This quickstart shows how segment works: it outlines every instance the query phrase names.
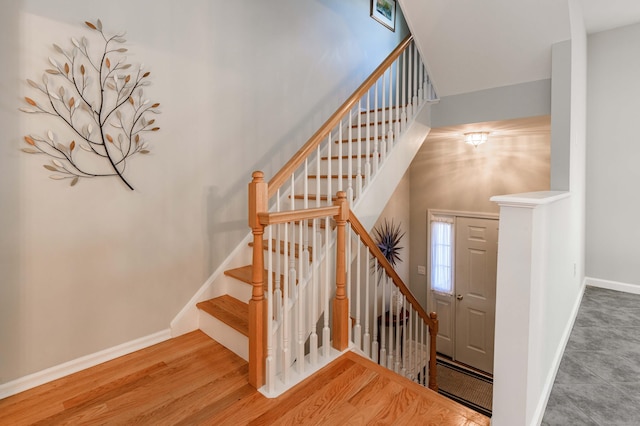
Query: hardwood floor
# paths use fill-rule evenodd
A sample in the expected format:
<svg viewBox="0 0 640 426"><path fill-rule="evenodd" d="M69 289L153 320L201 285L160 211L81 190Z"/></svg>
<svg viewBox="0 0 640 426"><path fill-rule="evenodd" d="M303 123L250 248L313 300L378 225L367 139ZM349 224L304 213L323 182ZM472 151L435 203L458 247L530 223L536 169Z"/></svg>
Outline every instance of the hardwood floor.
<svg viewBox="0 0 640 426"><path fill-rule="evenodd" d="M190 333L10 397L0 401L0 425L16 425L39 424L43 425L76 424L229 425L316 424L333 425L354 424L489 425L489 419L391 372L353 353L346 354L277 399L268 399L247 384L248 363L199 331Z"/></svg>

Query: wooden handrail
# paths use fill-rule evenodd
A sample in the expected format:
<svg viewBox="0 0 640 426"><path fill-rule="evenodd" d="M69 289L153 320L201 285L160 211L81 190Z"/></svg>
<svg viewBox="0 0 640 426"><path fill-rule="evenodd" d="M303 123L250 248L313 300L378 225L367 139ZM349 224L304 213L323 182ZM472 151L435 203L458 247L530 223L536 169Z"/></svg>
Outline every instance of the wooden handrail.
<svg viewBox="0 0 640 426"><path fill-rule="evenodd" d="M351 210L350 212L349 221L354 232L359 235L363 242L369 249L372 254L376 257L378 261L396 285L407 298L407 299L418 313L421 318L431 327L437 326L431 317L422 307L385 257L364 227Z"/></svg>
<svg viewBox="0 0 640 426"><path fill-rule="evenodd" d="M370 88L377 81L413 40L413 36L409 34L343 104L325 123L302 147L268 183L269 198L276 194L277 190L288 180L291 175L316 148L328 134L365 94Z"/></svg>
<svg viewBox="0 0 640 426"><path fill-rule="evenodd" d="M402 293L407 299L423 321L429 326L430 344L430 349L428 379L428 385L431 390L438 391L436 372L436 341L439 325L436 312L427 314L415 297L402 280L380 250L364 227L350 209L348 222L351 224L351 229L358 235L369 250L373 254Z"/></svg>
<svg viewBox="0 0 640 426"><path fill-rule="evenodd" d="M265 226L290 222L305 220L309 220L338 215L340 208L339 206L329 206L325 207L293 210L277 212L266 212L258 213L258 217L261 224Z"/></svg>

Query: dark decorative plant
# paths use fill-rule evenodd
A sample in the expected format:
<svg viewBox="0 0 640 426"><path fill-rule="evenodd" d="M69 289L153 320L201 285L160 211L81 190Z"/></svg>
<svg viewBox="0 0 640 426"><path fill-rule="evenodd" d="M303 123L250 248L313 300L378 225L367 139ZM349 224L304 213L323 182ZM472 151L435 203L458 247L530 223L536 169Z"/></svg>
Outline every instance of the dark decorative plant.
<svg viewBox="0 0 640 426"><path fill-rule="evenodd" d="M51 158L50 163L44 165L45 169L57 173L50 176L54 180L70 179L70 185L74 186L80 178L116 176L130 189L134 189L123 176L129 159L136 154L149 154L147 142L143 139L144 133L158 131L153 118L149 119L147 114L157 114L160 103L153 103L144 97L143 87L149 84L148 78L151 72L143 72L143 65L134 70L123 55L128 49L116 46L126 42L122 33L106 37L99 19L95 23L85 22L86 26L100 35L102 46L92 55L86 36L79 39L71 38L72 47L68 51L53 43L58 58L49 57L52 68L46 69L40 84L28 79L28 84L42 93L37 101L29 97L24 97L28 107L19 109L25 113L49 115L62 122L70 131L71 136L59 137L49 129L44 137L29 135L23 138L29 146L21 150L30 154L43 154Z"/></svg>
<svg viewBox="0 0 640 426"><path fill-rule="evenodd" d="M385 218L382 223L373 229L374 239L379 249L392 266L395 268L397 262L401 262L402 260L399 255L400 250L404 248L399 246L400 241L405 233L401 231L400 224L396 225L393 220L390 222Z"/></svg>

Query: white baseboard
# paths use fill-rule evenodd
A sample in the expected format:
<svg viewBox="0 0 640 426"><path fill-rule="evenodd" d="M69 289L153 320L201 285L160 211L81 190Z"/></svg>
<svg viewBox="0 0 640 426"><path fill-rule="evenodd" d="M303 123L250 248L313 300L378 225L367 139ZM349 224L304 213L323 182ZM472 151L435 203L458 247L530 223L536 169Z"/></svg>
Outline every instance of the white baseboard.
<svg viewBox="0 0 640 426"><path fill-rule="evenodd" d="M613 281L594 278L586 277L585 280L587 285L600 288L613 290L635 294L640 294L640 285L619 282Z"/></svg>
<svg viewBox="0 0 640 426"><path fill-rule="evenodd" d="M7 383L0 385L0 399L13 395L80 371L145 348L167 340L172 337L169 328L156 333L110 348L88 355L79 358L17 379Z"/></svg>
<svg viewBox="0 0 640 426"><path fill-rule="evenodd" d="M566 325L562 335L560 344L557 349L553 359L552 365L553 365L546 378L540 398L533 417L532 425L539 425L542 421L558 370L567 344L569 339L580 307L584 292L587 279L585 278L581 285L579 292L579 296L576 301L572 309L570 320Z"/></svg>

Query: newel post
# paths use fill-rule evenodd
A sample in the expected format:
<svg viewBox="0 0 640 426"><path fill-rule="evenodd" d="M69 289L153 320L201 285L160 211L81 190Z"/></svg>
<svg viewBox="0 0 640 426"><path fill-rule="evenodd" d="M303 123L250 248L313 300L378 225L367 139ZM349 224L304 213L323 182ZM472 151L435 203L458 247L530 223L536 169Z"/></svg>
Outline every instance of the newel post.
<svg viewBox="0 0 640 426"><path fill-rule="evenodd" d="M336 253L336 295L333 301L333 347L341 351L346 349L349 344L349 316L348 299L346 293L346 242L345 233L346 223L350 215L349 205L344 191L339 191L334 205L340 207L339 213L334 217L337 226Z"/></svg>
<svg viewBox="0 0 640 426"><path fill-rule="evenodd" d="M256 388L260 388L265 383L265 357L266 343L265 316L266 310L263 283L264 260L263 245L264 226L259 222L258 213L268 211L268 185L264 180L264 172L257 171L252 174L253 179L249 186L249 225L254 236L252 271L252 296L249 302L249 383Z"/></svg>
<svg viewBox="0 0 640 426"><path fill-rule="evenodd" d="M436 375L436 340L438 333L439 322L438 321L436 312L431 312L429 315L432 321L433 326L429 327L430 341L430 347L429 370L429 380L428 385L430 389L437 392L438 390Z"/></svg>

